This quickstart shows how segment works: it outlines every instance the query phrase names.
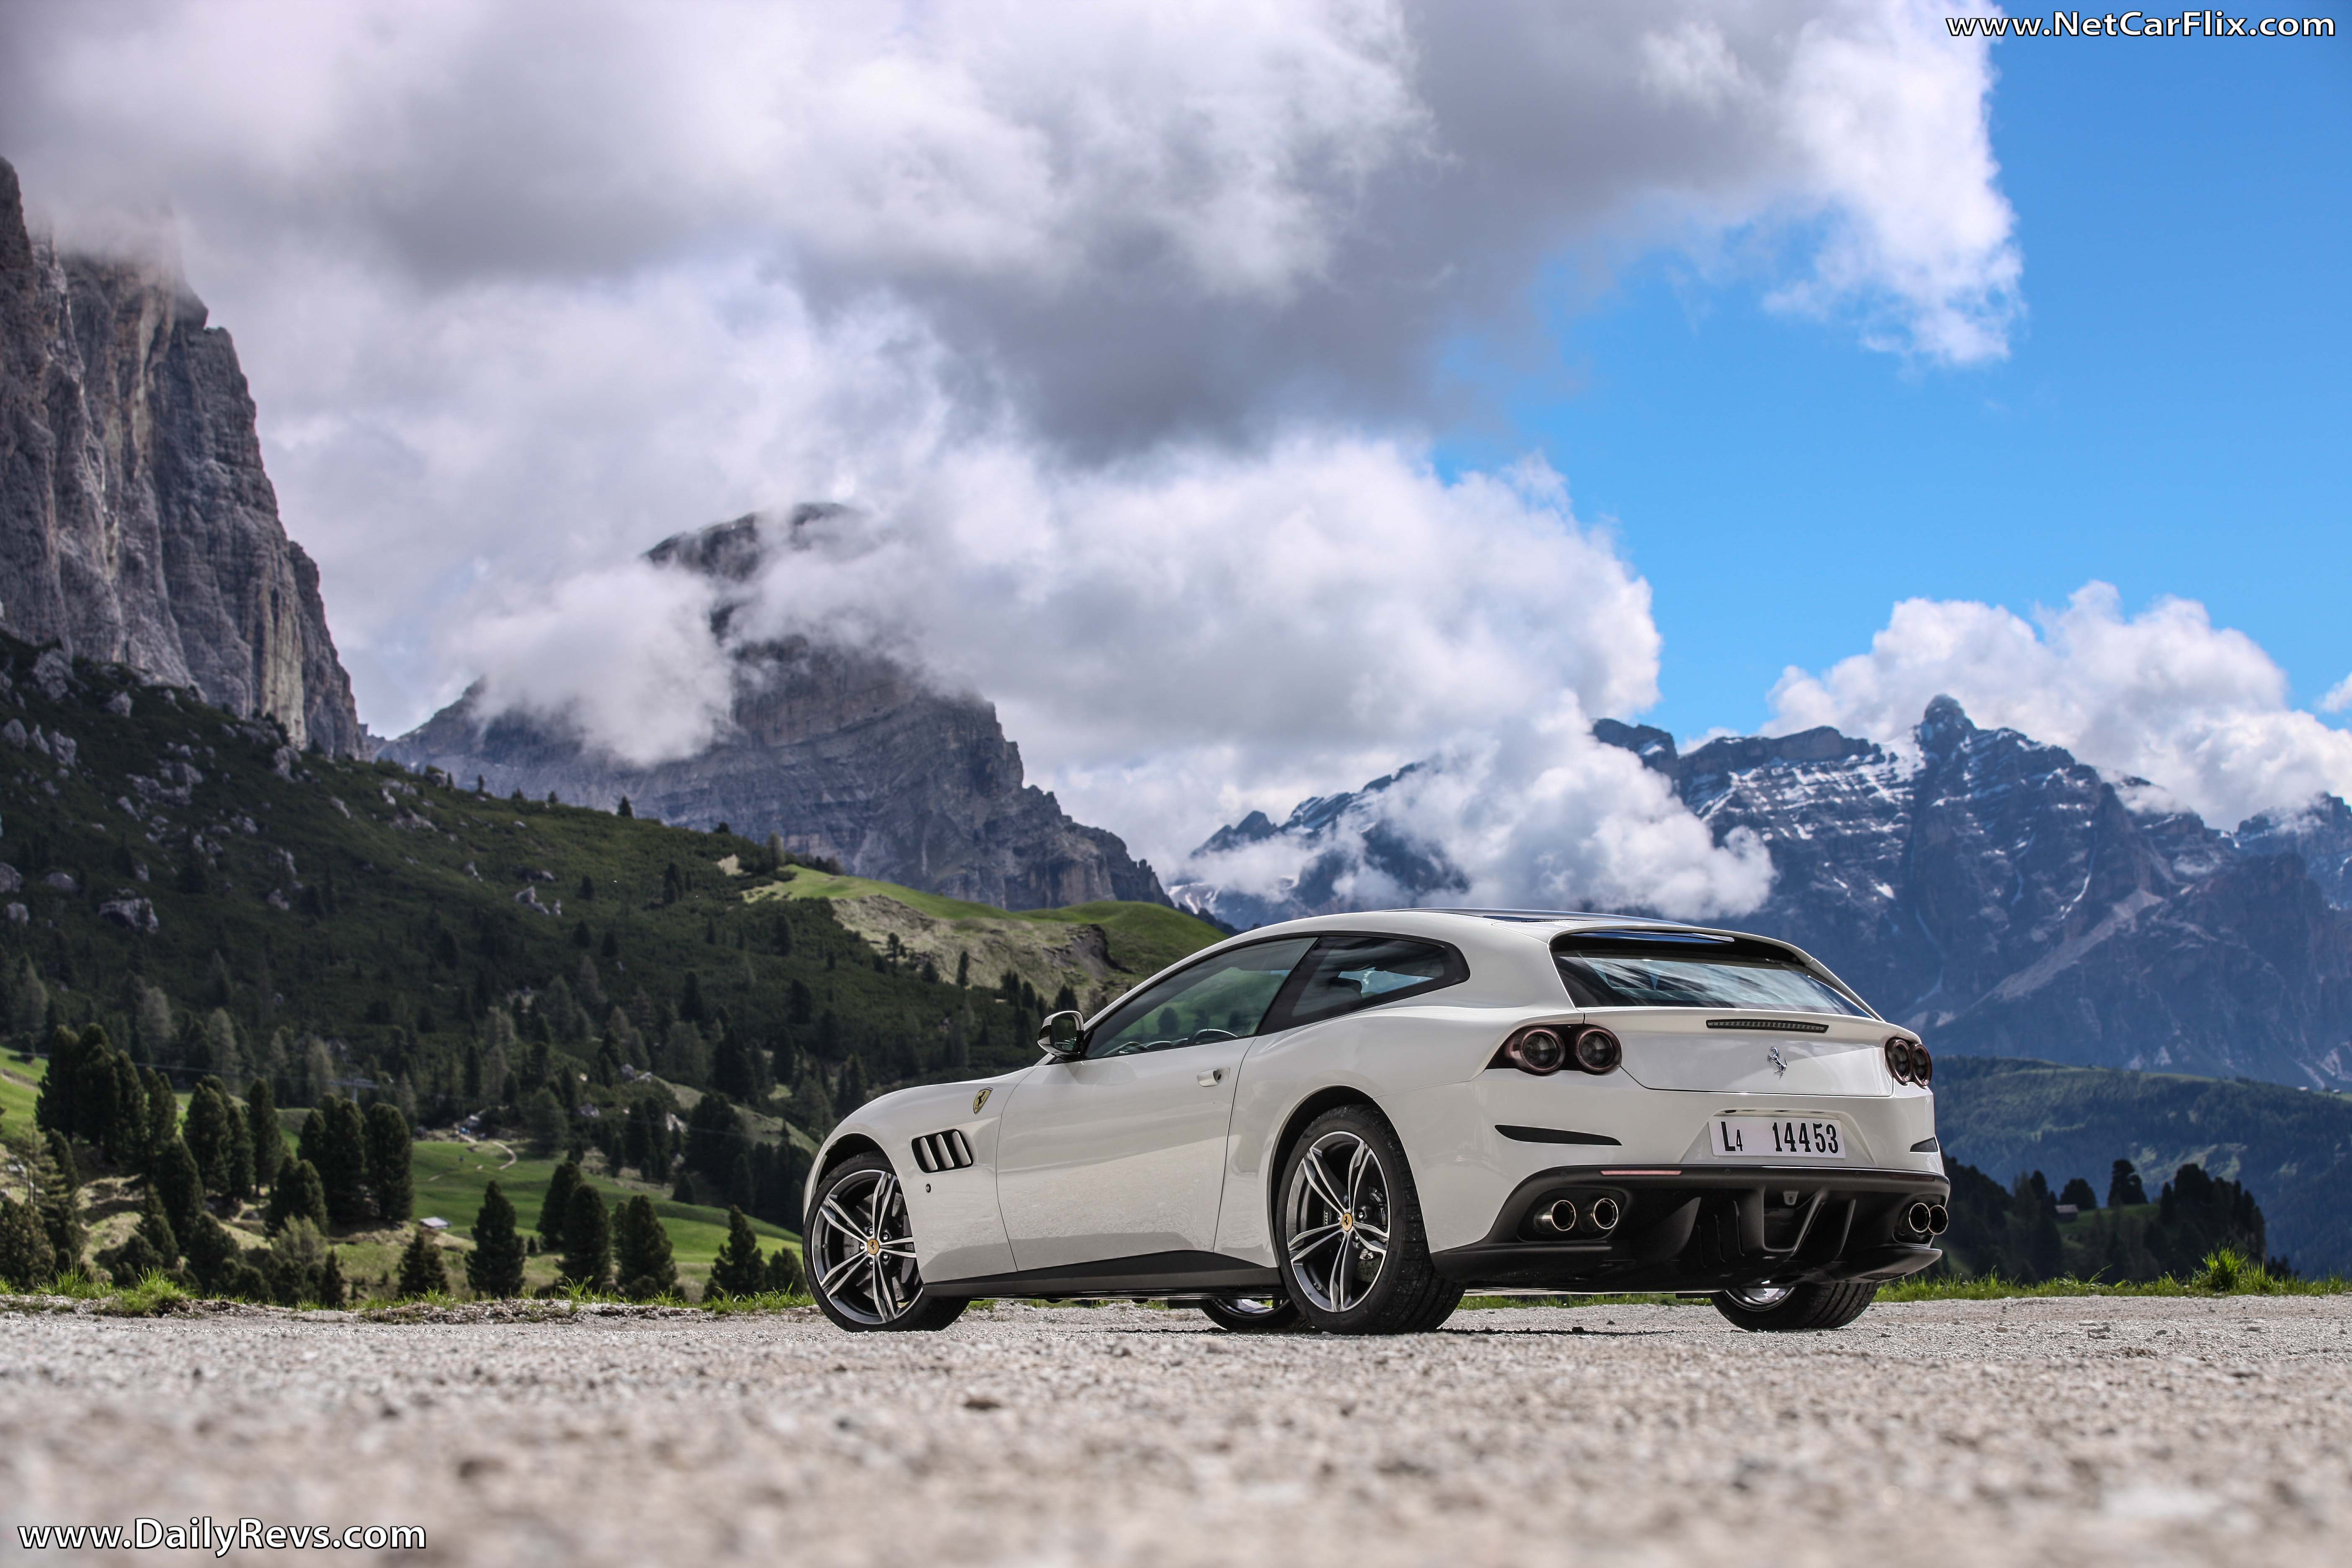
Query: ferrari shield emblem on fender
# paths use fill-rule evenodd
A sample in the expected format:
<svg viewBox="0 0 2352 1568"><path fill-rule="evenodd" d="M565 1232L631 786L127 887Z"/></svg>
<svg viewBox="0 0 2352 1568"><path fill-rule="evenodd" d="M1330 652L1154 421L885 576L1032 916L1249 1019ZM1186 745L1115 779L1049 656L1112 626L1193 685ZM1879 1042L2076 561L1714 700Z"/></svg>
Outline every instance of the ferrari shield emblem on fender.
<svg viewBox="0 0 2352 1568"><path fill-rule="evenodd" d="M990 1097L992 1089L984 1088L975 1095L972 1104L972 1112L976 1115L980 1113Z"/></svg>

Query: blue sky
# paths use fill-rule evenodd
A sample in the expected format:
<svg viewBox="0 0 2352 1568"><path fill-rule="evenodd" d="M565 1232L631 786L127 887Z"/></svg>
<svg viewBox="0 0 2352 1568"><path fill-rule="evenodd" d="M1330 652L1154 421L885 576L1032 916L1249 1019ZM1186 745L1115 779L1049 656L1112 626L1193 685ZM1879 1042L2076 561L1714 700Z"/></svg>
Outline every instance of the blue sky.
<svg viewBox="0 0 2352 1568"><path fill-rule="evenodd" d="M1898 598L1978 598L2025 613L2098 578L2116 584L2130 613L2166 594L2202 600L2217 623L2248 632L2286 669L2305 707L2352 671L2352 37L2324 44L2004 43L1995 47L1994 143L2025 257L2025 313L2006 362L1956 370L1856 348L1853 331L1763 308L1760 289L1699 282L1685 262L1644 263L1600 302L1546 300L1563 353L1548 373L1475 376L1507 410L1507 422L1456 431L1442 448L1449 467L1536 446L1567 478L1583 519L1614 521L1630 558L1655 586L1664 700L1646 717L1685 736L1717 726L1753 731L1785 664L1816 669L1864 648Z"/></svg>

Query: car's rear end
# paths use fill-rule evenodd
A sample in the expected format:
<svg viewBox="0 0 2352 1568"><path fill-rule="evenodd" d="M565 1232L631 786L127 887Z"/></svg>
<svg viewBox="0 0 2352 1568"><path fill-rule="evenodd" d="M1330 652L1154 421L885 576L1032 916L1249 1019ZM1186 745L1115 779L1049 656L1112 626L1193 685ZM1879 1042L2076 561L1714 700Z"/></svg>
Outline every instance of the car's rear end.
<svg viewBox="0 0 2352 1568"><path fill-rule="evenodd" d="M1948 1194L1935 1133L1930 1058L1914 1033L1887 1025L1815 961L1789 945L1734 933L1659 924L1565 923L1526 935L1547 942L1559 984L1557 1008L1534 1005L1514 1021L1469 1089L1480 1131L1475 1178L1435 1181L1440 1268L1473 1285L1585 1289L1729 1290L1766 1302L1783 1300L1789 1287L1872 1283L1916 1271L1936 1261Z"/></svg>

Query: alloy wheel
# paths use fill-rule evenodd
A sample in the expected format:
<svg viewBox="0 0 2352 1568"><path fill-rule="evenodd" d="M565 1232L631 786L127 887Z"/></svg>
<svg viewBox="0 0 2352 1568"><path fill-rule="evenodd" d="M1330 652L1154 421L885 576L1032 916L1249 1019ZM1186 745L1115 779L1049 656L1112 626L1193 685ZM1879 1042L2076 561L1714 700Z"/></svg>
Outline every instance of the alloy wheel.
<svg viewBox="0 0 2352 1568"><path fill-rule="evenodd" d="M1341 1128L1326 1132L1307 1150L1296 1169L1286 1204L1287 1257L1299 1287L1312 1305L1324 1312L1343 1313L1360 1303L1378 1280L1388 1257L1391 1209L1386 1177L1370 1143L1354 1132Z"/></svg>
<svg viewBox="0 0 2352 1568"><path fill-rule="evenodd" d="M814 1215L808 1242L810 1277L842 1314L861 1323L884 1326L903 1316L919 1299L921 1284L903 1194L895 1176L886 1170L866 1169L852 1172L826 1192Z"/></svg>

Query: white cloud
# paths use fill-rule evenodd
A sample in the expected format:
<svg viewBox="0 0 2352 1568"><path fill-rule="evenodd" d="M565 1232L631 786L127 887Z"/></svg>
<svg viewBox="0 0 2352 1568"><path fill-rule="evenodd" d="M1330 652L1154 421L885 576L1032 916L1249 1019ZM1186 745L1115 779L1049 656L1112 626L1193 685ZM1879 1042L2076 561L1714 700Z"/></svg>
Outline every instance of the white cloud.
<svg viewBox="0 0 2352 1568"><path fill-rule="evenodd" d="M2352 708L2352 675L2347 675L2345 679L2328 690L2322 698L2318 705L2323 711L2340 712Z"/></svg>
<svg viewBox="0 0 2352 1568"><path fill-rule="evenodd" d="M371 723L397 732L485 670L512 700L567 710L626 755L671 752L712 722L712 663L675 604L633 601L617 562L681 527L809 499L856 502L869 531L766 593L769 611L906 641L943 678L986 692L1069 806L1164 857L1225 818L1445 752L1462 824L1508 857L1576 843L1580 877L1656 853L1662 877L1731 875L1640 795L1650 784L1575 739L1529 740L1526 714L1633 712L1654 696L1656 638L1643 584L1570 514L1548 469L1441 479L1423 456L1437 348L1463 334L1522 335L1531 284L1552 258L1686 247L1723 278L1932 362L1997 356L2015 307L2017 257L1984 126L1989 58L1919 0L1643 0L1458 7L1353 0L1208 5L520 5L374 0L331 5L136 0L113 7L0 8L0 142L68 235L118 235L123 211L175 210L194 281L237 337L289 530L320 559L333 624ZM605 647L583 645L566 617L643 616ZM1551 791L1535 816L1495 817L1471 795Z"/></svg>
<svg viewBox="0 0 2352 1568"><path fill-rule="evenodd" d="M465 647L488 676L481 705L487 712L523 711L574 727L626 763L643 764L690 753L712 739L729 714L732 692L726 663L711 657L709 620L714 597L709 581L635 561L566 579L551 594L477 620L467 628Z"/></svg>
<svg viewBox="0 0 2352 1568"><path fill-rule="evenodd" d="M2260 647L2240 631L2215 627L2202 604L2164 597L2136 616L2125 616L2116 589L2095 582L2078 591L2063 610L2037 610L2031 621L2002 608L1974 602L1911 600L1899 604L1869 653L1846 658L1819 676L1791 667L1774 688L1772 732L1824 725L1903 745L1930 699L1951 694L1980 726L2011 728L2068 749L2097 767L2147 779L2219 827L2231 827L2257 811L2297 809L2319 793L2352 794L2352 737L2289 705L2285 675Z"/></svg>

